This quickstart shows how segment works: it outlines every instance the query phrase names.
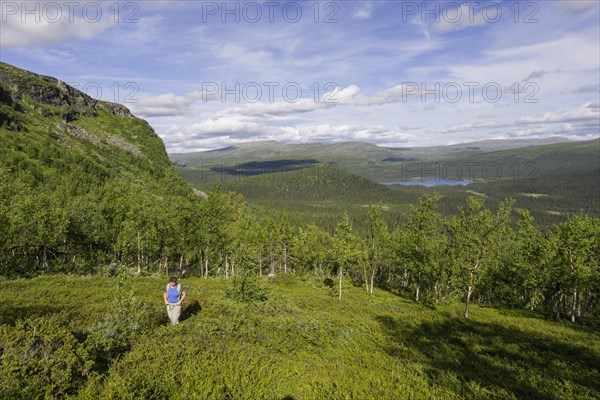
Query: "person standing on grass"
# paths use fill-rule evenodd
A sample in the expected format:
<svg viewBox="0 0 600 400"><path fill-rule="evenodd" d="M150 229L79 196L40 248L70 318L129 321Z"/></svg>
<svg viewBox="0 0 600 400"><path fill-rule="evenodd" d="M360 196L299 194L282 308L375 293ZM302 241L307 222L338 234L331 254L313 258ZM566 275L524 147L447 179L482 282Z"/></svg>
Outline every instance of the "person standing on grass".
<svg viewBox="0 0 600 400"><path fill-rule="evenodd" d="M177 278L174 276L172 276L169 283L166 286L165 290L163 294L165 304L167 308L167 312L172 325L178 324L181 311L181 304L185 298L186 294L184 290L182 290L181 285L177 282Z"/></svg>

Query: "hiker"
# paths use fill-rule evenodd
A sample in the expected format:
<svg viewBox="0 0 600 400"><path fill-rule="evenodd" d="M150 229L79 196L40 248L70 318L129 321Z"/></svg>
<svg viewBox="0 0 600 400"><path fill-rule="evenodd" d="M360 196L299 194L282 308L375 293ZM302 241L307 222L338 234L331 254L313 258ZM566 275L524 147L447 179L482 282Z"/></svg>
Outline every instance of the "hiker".
<svg viewBox="0 0 600 400"><path fill-rule="evenodd" d="M185 290L182 290L181 285L177 281L177 277L172 276L169 283L167 284L163 295L168 315L172 325L178 324L181 310L181 304L186 296Z"/></svg>

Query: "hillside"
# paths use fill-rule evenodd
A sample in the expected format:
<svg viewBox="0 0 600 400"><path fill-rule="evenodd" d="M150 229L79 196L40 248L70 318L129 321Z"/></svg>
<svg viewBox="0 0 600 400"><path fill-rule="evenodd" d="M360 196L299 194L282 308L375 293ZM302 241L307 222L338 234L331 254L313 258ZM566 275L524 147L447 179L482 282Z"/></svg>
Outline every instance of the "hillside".
<svg viewBox="0 0 600 400"><path fill-rule="evenodd" d="M147 173L154 178L163 178L172 171L162 141L145 121L133 116L128 109L121 105L96 100L55 78L43 76L17 68L0 62L0 139L2 146L0 165L9 168L14 172L28 170L36 176L58 173L75 165L100 179L117 176L124 171Z"/></svg>
<svg viewBox="0 0 600 400"><path fill-rule="evenodd" d="M166 316L160 302L161 279L146 277L125 279L48 277L0 283L1 303L0 348L5 351L0 376L0 390L11 398L24 399L64 394L79 398L260 399L470 399L590 399L600 397L600 337L595 327L548 321L532 312L473 305L472 319L465 322L457 305L424 306L378 289L370 296L362 287L348 288L345 301L339 302L326 281L281 276L272 281L258 280L267 301L243 302L225 295L234 285L223 280L192 278L183 280L188 296L179 327L165 326ZM30 346L37 346L27 359L20 357ZM72 296L74 286L87 295ZM21 301L17 295L24 291L28 296Z"/></svg>
<svg viewBox="0 0 600 400"><path fill-rule="evenodd" d="M493 140L445 146L392 148L379 146L369 143L359 142L287 144L273 141L247 142L217 150L168 155L172 162L180 167L198 167L206 163L240 164L252 161L261 162L275 161L281 159L303 160L314 159L320 163L360 161L367 161L420 160L427 157L433 157L452 156L456 154L473 154L565 142L569 141L559 137L555 138L527 140Z"/></svg>
<svg viewBox="0 0 600 400"><path fill-rule="evenodd" d="M144 256L151 237L156 237L146 226L153 223L153 230L166 230L156 220L159 215L169 211L169 207L193 197L191 189L177 173L169 161L163 143L147 122L132 115L128 109L120 105L96 100L55 78L39 75L0 62L0 239L0 275L29 275L44 272L74 271L83 272L93 271L100 265L121 260L130 252L137 253L139 267L148 262Z"/></svg>

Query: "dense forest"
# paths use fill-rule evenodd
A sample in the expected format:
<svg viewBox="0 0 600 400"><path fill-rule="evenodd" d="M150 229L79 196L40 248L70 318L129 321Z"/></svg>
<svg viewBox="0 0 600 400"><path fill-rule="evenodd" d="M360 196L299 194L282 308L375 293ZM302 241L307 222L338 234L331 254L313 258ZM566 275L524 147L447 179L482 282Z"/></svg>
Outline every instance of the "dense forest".
<svg viewBox="0 0 600 400"><path fill-rule="evenodd" d="M314 225L296 226L290 224L287 214L250 206L239 193L223 193L217 185L206 198L171 194L168 187L143 184L133 176L126 174L97 186L88 181L77 167L59 182L41 184L28 173L11 174L4 169L0 189L2 228L2 274L9 276L31 276L42 273L96 273L134 266L138 273L196 274L204 277L293 273L332 277L339 283L339 296L343 299L343 284L361 285L370 292L374 286L412 294L416 301L436 303L463 300L476 302L542 310L557 317L568 314L572 320L598 314L600 282L600 220L578 213L542 235L527 210L514 209L512 200L506 199L495 209L488 209L482 197L472 196L451 217L443 217L437 207L442 198L437 195L422 197L407 213L404 223L394 229L388 228L377 205L364 209L369 221L366 235L356 234L347 213L338 223L334 231L330 233Z"/></svg>

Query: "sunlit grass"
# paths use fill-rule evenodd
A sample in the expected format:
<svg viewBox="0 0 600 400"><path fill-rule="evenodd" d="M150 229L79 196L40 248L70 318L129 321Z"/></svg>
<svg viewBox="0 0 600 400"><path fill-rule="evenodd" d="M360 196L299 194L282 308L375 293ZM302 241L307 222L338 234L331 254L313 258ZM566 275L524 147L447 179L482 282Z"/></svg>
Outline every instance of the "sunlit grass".
<svg viewBox="0 0 600 400"><path fill-rule="evenodd" d="M228 281L196 278L183 279L189 297L180 326L170 327L163 313L161 293L165 280L157 277L136 277L129 280L134 297L149 306L153 323L107 369L92 375L78 394L79 398L112 398L135 399L146 398L259 399L360 399L447 398L484 399L497 398L586 399L600 397L600 334L591 328L546 320L535 313L478 306L473 306L469 322L462 319L462 305L425 306L378 289L371 296L360 287L348 287L341 302L333 290L314 278L279 277L274 280L259 280L269 299L241 304L225 296ZM114 296L115 278L87 277L55 277L0 282L3 324L12 325L18 319L54 314L62 315L64 324L71 332L82 332L103 318Z"/></svg>

